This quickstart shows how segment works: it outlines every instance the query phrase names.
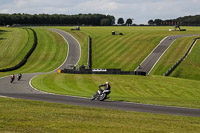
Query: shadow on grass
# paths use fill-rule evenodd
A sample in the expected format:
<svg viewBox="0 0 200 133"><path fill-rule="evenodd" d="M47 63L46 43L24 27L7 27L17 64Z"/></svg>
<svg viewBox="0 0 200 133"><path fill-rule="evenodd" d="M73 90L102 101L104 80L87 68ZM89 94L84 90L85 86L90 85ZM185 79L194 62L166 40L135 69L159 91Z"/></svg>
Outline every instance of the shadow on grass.
<svg viewBox="0 0 200 133"><path fill-rule="evenodd" d="M6 32L10 32L6 30L0 30L0 34L2 34Z"/></svg>
<svg viewBox="0 0 200 133"><path fill-rule="evenodd" d="M9 32L6 30L0 30L0 34L2 32Z"/></svg>

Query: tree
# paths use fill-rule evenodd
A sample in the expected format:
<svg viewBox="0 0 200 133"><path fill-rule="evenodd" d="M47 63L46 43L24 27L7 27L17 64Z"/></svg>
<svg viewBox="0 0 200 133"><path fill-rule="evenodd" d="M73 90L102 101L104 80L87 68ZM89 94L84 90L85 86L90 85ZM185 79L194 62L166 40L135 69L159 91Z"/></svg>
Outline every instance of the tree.
<svg viewBox="0 0 200 133"><path fill-rule="evenodd" d="M109 19L101 19L101 26L110 26L111 24Z"/></svg>
<svg viewBox="0 0 200 133"><path fill-rule="evenodd" d="M96 14L82 14L74 15L56 14L51 14L53 15L45 14L33 14L35 15L23 14L1 14L0 12L0 25L4 25L21 24L43 24L50 25L48 24L55 25L64 25L62 24L69 25L93 25L97 26L104 25L113 25L115 21L115 17L110 15Z"/></svg>
<svg viewBox="0 0 200 133"><path fill-rule="evenodd" d="M154 24L158 25L157 26L161 25L162 21L161 19L155 19Z"/></svg>
<svg viewBox="0 0 200 133"><path fill-rule="evenodd" d="M131 25L133 23L132 19L128 18L126 22L127 25Z"/></svg>
<svg viewBox="0 0 200 133"><path fill-rule="evenodd" d="M124 19L123 18L119 18L117 24L122 24L120 25L124 24Z"/></svg>
<svg viewBox="0 0 200 133"><path fill-rule="evenodd" d="M153 20L149 20L148 23L149 25L153 25L154 23L154 21Z"/></svg>
<svg viewBox="0 0 200 133"><path fill-rule="evenodd" d="M115 17L110 15L107 15L107 16L110 20L111 25L115 24Z"/></svg>

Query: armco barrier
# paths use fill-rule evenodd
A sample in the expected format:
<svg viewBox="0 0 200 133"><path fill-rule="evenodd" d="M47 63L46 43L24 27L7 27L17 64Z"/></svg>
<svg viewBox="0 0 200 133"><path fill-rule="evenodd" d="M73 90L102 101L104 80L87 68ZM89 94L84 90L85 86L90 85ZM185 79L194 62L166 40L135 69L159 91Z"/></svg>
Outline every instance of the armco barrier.
<svg viewBox="0 0 200 133"><path fill-rule="evenodd" d="M139 75L146 76L146 72L130 71L121 71L121 69L92 69L94 70L90 69L75 70L73 69L63 69L65 70L61 70L61 73L76 74L106 74L121 75Z"/></svg>
<svg viewBox="0 0 200 133"><path fill-rule="evenodd" d="M178 61L176 61L178 62L169 69L171 70L169 70L163 75L165 76L169 76L177 67L188 55L194 45L198 39L200 39L200 37L198 38L195 38L194 40L189 48L183 57Z"/></svg>
<svg viewBox="0 0 200 133"><path fill-rule="evenodd" d="M37 37L36 32L32 29L30 28L29 27L30 31L31 29L34 34L34 43L32 47L21 62L18 64L12 67L8 68L7 68L0 70L0 72L4 72L11 71L15 70L21 67L26 63L28 59L35 49L37 45Z"/></svg>

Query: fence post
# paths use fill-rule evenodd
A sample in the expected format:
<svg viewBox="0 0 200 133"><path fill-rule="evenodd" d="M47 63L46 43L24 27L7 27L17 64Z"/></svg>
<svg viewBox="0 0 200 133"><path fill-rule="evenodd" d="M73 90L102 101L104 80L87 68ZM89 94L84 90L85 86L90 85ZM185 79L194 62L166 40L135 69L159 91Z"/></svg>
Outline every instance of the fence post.
<svg viewBox="0 0 200 133"><path fill-rule="evenodd" d="M92 69L92 39L89 35L88 38L88 61L87 65L89 69Z"/></svg>

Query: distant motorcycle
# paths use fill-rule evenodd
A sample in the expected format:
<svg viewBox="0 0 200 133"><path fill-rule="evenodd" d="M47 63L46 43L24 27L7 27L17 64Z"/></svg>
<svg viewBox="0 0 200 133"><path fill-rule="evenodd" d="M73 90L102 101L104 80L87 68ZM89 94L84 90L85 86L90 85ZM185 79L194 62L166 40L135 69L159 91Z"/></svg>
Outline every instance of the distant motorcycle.
<svg viewBox="0 0 200 133"><path fill-rule="evenodd" d="M110 92L110 90L102 90L99 86L99 90L93 95L91 99L92 101L95 100L103 101L108 98L107 97L107 96Z"/></svg>
<svg viewBox="0 0 200 133"><path fill-rule="evenodd" d="M11 80L10 83L14 83L13 82L15 79L15 75L14 74L10 76Z"/></svg>
<svg viewBox="0 0 200 133"><path fill-rule="evenodd" d="M18 80L18 81L22 78L22 74L20 74L22 73L18 74L17 78Z"/></svg>

